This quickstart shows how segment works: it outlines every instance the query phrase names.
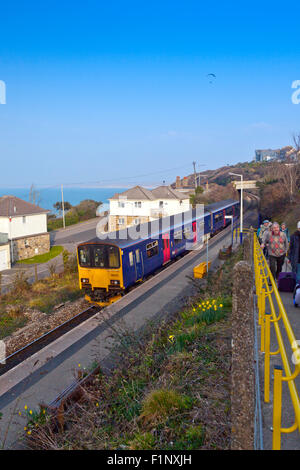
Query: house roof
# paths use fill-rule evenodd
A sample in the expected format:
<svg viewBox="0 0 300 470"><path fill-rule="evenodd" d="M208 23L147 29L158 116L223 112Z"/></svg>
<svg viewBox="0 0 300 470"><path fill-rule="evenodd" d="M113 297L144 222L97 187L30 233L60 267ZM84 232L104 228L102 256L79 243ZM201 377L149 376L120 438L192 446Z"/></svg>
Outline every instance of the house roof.
<svg viewBox="0 0 300 470"><path fill-rule="evenodd" d="M11 195L5 195L0 198L0 216L5 217L13 217L29 215L39 214L51 212L48 210L46 210L38 206Z"/></svg>
<svg viewBox="0 0 300 470"><path fill-rule="evenodd" d="M172 187L168 186L160 186L152 190L152 193L155 197L155 199L171 199L182 200L190 198L186 195L180 192L173 189Z"/></svg>
<svg viewBox="0 0 300 470"><path fill-rule="evenodd" d="M175 190L169 186L160 186L152 190L149 190L140 186L136 186L127 190L122 193L117 193L109 200L116 200L122 198L126 198L130 200L149 200L166 199L170 199L183 200L188 198L188 196L180 192Z"/></svg>
<svg viewBox="0 0 300 470"><path fill-rule="evenodd" d="M140 186L136 186L134 187L129 189L121 193L117 193L109 200L114 200L122 198L126 198L130 200L154 200L156 199L150 190L144 188Z"/></svg>

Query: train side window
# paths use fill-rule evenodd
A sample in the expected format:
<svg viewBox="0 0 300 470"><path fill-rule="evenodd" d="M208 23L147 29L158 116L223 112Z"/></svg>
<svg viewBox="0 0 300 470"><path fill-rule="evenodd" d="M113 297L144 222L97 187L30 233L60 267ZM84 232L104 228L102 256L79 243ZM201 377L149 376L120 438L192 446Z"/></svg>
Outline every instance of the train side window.
<svg viewBox="0 0 300 470"><path fill-rule="evenodd" d="M109 268L118 268L120 267L119 258L119 252L118 248L113 246L109 246L108 249Z"/></svg>
<svg viewBox="0 0 300 470"><path fill-rule="evenodd" d="M154 256L158 254L159 250L158 249L158 242L157 240L155 241L150 243L146 245L146 249L147 257L149 258Z"/></svg>
<svg viewBox="0 0 300 470"><path fill-rule="evenodd" d="M189 240L191 237L191 232L189 228L184 228L183 235L184 233L184 239L185 239Z"/></svg>
<svg viewBox="0 0 300 470"><path fill-rule="evenodd" d="M90 251L89 247L80 247L79 250L78 255L79 253L79 260L80 266L86 267L85 266L89 267L91 266Z"/></svg>
<svg viewBox="0 0 300 470"><path fill-rule="evenodd" d="M174 245L175 245L179 244L182 240L182 231L176 231L178 232L174 232Z"/></svg>
<svg viewBox="0 0 300 470"><path fill-rule="evenodd" d="M133 266L134 262L133 261L133 252L129 252L129 260L130 266Z"/></svg>
<svg viewBox="0 0 300 470"><path fill-rule="evenodd" d="M140 261L140 253L139 249L136 249L135 254L136 252L136 262L139 263Z"/></svg>

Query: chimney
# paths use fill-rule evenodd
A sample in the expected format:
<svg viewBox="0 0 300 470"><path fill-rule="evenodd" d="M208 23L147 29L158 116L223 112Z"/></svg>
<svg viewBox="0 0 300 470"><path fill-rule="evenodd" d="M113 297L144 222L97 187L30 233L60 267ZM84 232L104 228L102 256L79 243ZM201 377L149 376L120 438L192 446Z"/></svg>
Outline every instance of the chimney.
<svg viewBox="0 0 300 470"><path fill-rule="evenodd" d="M176 188L178 188L176 189L181 188L181 181L180 176L177 176L176 179Z"/></svg>

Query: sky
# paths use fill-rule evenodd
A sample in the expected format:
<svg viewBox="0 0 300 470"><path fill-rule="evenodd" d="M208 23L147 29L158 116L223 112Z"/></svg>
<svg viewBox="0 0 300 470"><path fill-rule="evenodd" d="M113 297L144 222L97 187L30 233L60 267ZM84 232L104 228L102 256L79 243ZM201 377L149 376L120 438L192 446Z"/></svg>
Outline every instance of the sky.
<svg viewBox="0 0 300 470"><path fill-rule="evenodd" d="M0 151L1 161L0 186L48 186L60 184L94 184L102 186L137 184L160 184L174 181L175 177L193 173L192 161L196 161L198 172L253 159L255 149L280 147L292 144L292 134L300 131L300 105L292 104L292 82L300 79L299 2L255 1L217 1L213 2L165 0L147 2L133 1L72 0L12 1L1 4L0 51L0 80L6 84L6 104L0 104Z"/></svg>

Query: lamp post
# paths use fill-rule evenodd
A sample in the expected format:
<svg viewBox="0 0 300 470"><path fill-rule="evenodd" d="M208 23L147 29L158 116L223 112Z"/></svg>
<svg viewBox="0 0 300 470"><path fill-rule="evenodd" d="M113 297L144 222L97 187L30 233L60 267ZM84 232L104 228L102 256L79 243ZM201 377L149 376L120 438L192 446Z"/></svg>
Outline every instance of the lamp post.
<svg viewBox="0 0 300 470"><path fill-rule="evenodd" d="M230 219L231 221L231 234L232 246L233 244L233 216L231 215L227 216L225 216L225 219Z"/></svg>
<svg viewBox="0 0 300 470"><path fill-rule="evenodd" d="M241 192L240 211L240 242L242 245L243 239L243 175L239 174L231 173L230 171L229 175L237 176L241 178Z"/></svg>

